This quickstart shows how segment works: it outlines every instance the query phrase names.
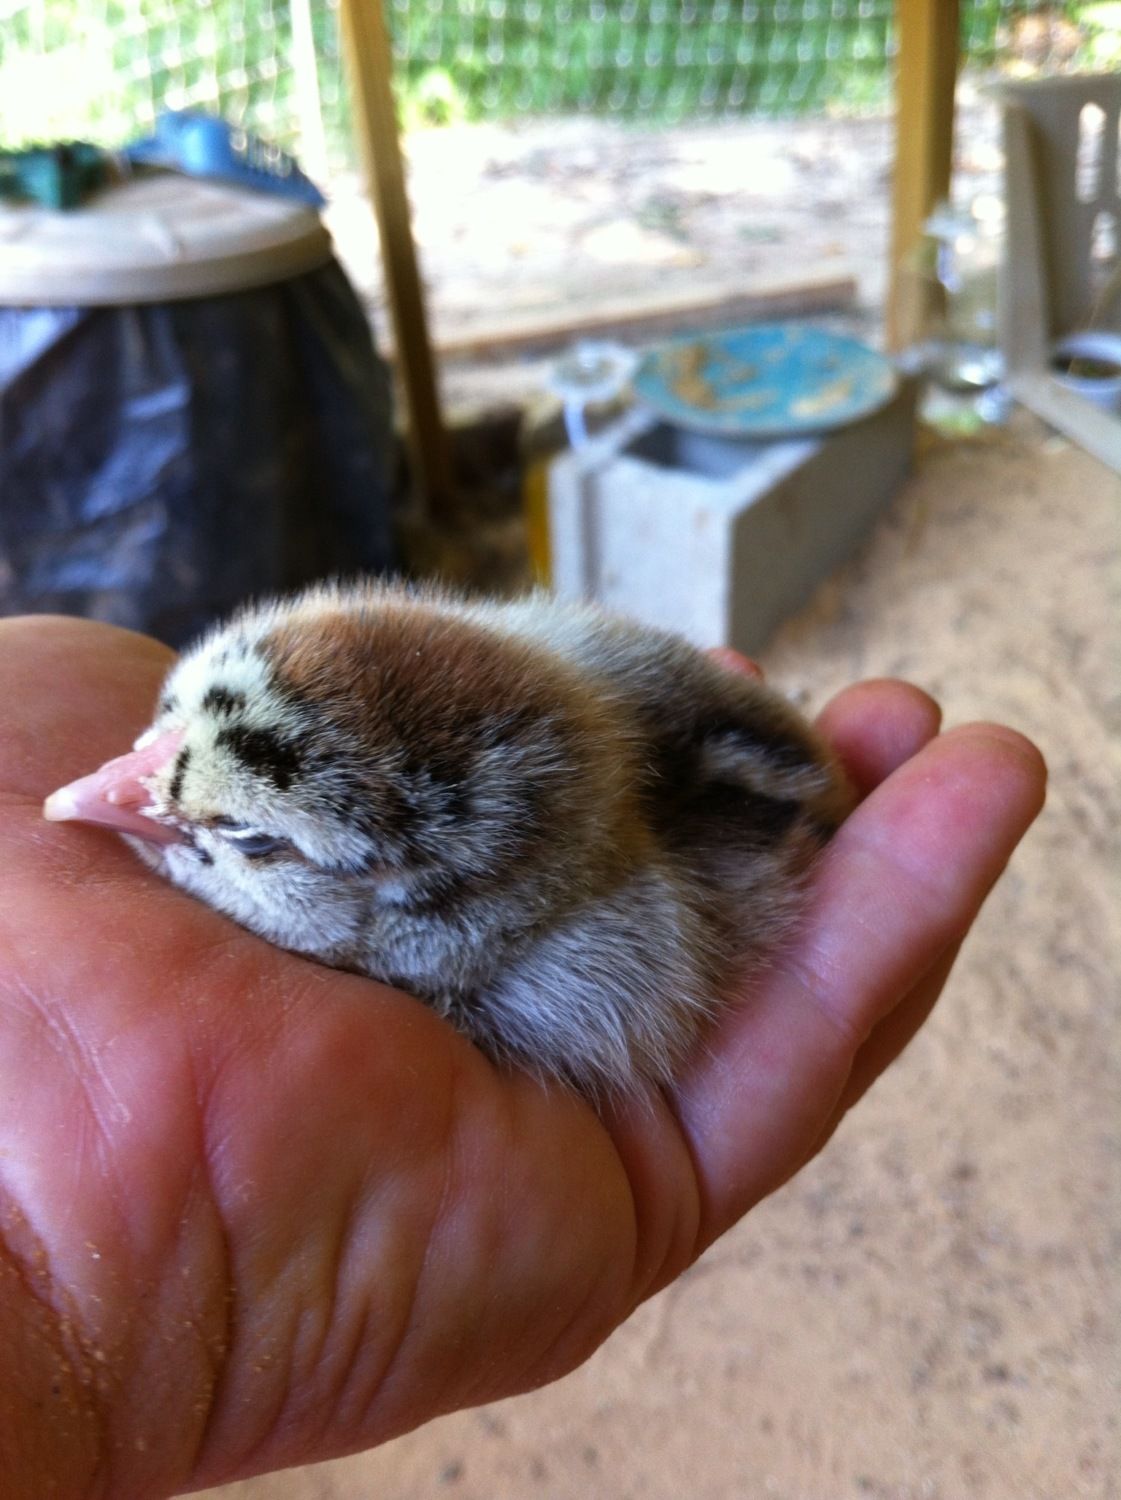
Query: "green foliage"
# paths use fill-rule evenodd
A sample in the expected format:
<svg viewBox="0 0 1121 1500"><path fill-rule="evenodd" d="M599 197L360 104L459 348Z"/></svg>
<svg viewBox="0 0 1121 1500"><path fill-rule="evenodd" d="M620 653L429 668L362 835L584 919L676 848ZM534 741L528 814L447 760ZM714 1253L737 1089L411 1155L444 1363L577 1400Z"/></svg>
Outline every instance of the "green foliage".
<svg viewBox="0 0 1121 1500"><path fill-rule="evenodd" d="M1087 66L1096 71L1116 70L1121 67L1121 0L1099 0L1099 3L1083 4L1076 7L1077 22L1088 38L1085 49Z"/></svg>
<svg viewBox="0 0 1121 1500"><path fill-rule="evenodd" d="M626 0L609 6L602 0L520 0L458 0L454 3L393 4L390 13L399 72L406 88L433 65L447 70L472 117L491 117L578 112L611 114L626 119L664 121L725 112L737 114L797 114L838 104L880 103L885 96L892 40L892 0L764 0L734 5L726 0Z"/></svg>
<svg viewBox="0 0 1121 1500"><path fill-rule="evenodd" d="M407 128L475 120L580 112L651 124L725 115L781 116L884 108L890 97L895 0L385 0L393 38L402 118ZM163 105L205 107L289 146L298 145L295 72L292 63L291 0L0 0L0 146L75 135L113 144L142 132ZM347 155L349 134L335 10L327 0L312 0L322 112L334 153ZM962 0L963 47L969 59L987 66L996 59L1010 19L1040 10L1033 0ZM1079 61L1115 67L1121 59L1121 0L1053 4L1044 9L1079 26L1087 40Z"/></svg>
<svg viewBox="0 0 1121 1500"><path fill-rule="evenodd" d="M398 85L401 120L406 131L427 127L452 125L467 118L467 101L449 72L443 68L428 68L417 77L408 77Z"/></svg>

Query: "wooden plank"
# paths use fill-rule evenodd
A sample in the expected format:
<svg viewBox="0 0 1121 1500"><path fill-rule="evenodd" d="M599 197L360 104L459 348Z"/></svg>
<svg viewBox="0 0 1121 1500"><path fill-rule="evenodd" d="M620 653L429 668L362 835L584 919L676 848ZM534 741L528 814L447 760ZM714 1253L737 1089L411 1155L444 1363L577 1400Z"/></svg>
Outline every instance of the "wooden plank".
<svg viewBox="0 0 1121 1500"><path fill-rule="evenodd" d="M376 211L399 370L407 406L407 441L415 490L431 515L446 519L455 511L455 485L447 435L441 413L423 292L415 251L392 85L392 56L382 0L340 0L340 22L351 93L356 138Z"/></svg>
<svg viewBox="0 0 1121 1500"><path fill-rule="evenodd" d="M579 310L567 308L472 326L462 331L435 335L436 346L443 357L468 360L504 357L564 347L580 337L653 337L713 326L731 327L764 317L783 317L843 310L853 305L858 288L854 277L821 275L790 282L756 283L747 288L742 286L711 288L706 292L655 296L598 302Z"/></svg>
<svg viewBox="0 0 1121 1500"><path fill-rule="evenodd" d="M1001 346L1008 373L1045 370L1052 323L1046 275L1045 236L1033 140L1034 128L1029 112L1010 98L1003 105L1007 214L1004 262L1000 272L998 313Z"/></svg>
<svg viewBox="0 0 1121 1500"><path fill-rule="evenodd" d="M938 306L935 288L915 273L914 254L922 239L923 225L939 201L948 197L952 172L954 100L960 42L959 0L897 0L899 48L896 81L896 144L894 165L887 332L888 348L898 351L922 339Z"/></svg>

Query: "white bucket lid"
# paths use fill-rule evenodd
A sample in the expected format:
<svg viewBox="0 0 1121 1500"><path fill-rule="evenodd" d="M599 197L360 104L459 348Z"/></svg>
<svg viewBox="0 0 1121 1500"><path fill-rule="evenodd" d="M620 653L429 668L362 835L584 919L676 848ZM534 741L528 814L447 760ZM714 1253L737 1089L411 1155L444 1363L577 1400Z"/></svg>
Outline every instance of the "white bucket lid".
<svg viewBox="0 0 1121 1500"><path fill-rule="evenodd" d="M331 239L314 209L286 198L171 172L142 176L97 192L79 209L58 211L31 205L0 204L0 305L121 305L218 295L281 281L322 266L332 257Z"/></svg>

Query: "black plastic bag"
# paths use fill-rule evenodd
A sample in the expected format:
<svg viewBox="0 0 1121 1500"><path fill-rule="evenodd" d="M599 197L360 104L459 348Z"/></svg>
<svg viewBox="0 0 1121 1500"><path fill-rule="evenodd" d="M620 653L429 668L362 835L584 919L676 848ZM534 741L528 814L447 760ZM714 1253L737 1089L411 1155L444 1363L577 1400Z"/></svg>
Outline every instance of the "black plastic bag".
<svg viewBox="0 0 1121 1500"><path fill-rule="evenodd" d="M177 646L245 598L280 592L321 577L391 569L390 486L394 463L389 375L373 346L364 311L337 263L302 276L255 290L164 304L89 308L0 308L0 614L47 611L79 614L145 631Z"/></svg>

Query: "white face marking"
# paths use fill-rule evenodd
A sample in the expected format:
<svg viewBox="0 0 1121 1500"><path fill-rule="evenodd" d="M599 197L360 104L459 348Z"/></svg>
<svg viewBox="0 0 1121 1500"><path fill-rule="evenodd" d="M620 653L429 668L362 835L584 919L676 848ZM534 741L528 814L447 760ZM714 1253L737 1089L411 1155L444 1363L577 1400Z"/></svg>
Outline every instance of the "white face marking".
<svg viewBox="0 0 1121 1500"><path fill-rule="evenodd" d="M196 709L211 688L219 685L234 693L242 694L251 708L260 703L269 691L270 674L267 664L253 642L241 650L220 637L183 658L168 680L167 689L178 697L183 708Z"/></svg>
<svg viewBox="0 0 1121 1500"><path fill-rule="evenodd" d="M169 859L148 849L144 853L176 882L285 946L312 950L316 944L337 945L355 895L339 891L341 872L363 867L372 856L370 836L334 809L346 805L330 775L332 762L337 774L352 745L345 733L316 726L307 708L277 689L273 668L262 640L285 616L274 611L238 621L208 637L183 656L166 678L161 697L169 704L137 743L147 745L171 728L182 730L186 764L179 776L176 757L148 781L157 816L182 828L193 841ZM230 731L260 731L301 752L314 737L329 766L326 776L294 777L290 785L279 785L248 763L229 740ZM267 835L289 846L269 851L260 844ZM218 690L222 700L206 700ZM216 819L234 827L215 827Z"/></svg>

